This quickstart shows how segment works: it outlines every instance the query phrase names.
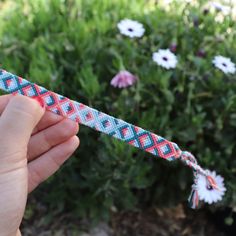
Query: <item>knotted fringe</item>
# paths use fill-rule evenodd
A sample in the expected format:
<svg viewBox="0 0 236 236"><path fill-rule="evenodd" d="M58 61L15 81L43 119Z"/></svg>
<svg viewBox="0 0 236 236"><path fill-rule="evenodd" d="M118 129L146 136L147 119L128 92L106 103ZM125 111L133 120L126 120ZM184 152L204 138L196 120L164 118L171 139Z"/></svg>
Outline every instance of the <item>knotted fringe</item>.
<svg viewBox="0 0 236 236"><path fill-rule="evenodd" d="M214 189L220 190L216 183L216 182L212 176L210 176L208 171L201 168L198 164L196 159L191 153L183 150L180 156L180 160L186 165L193 169L194 181L190 195L188 199L189 205L192 209L196 209L198 207L199 203L199 197L197 187L198 175L202 175L205 176L206 180L208 183L209 187L213 188Z"/></svg>
<svg viewBox="0 0 236 236"><path fill-rule="evenodd" d="M196 187L195 184L192 188L191 194L190 195L188 199L189 207L193 209L197 209L199 205L199 201L198 192Z"/></svg>

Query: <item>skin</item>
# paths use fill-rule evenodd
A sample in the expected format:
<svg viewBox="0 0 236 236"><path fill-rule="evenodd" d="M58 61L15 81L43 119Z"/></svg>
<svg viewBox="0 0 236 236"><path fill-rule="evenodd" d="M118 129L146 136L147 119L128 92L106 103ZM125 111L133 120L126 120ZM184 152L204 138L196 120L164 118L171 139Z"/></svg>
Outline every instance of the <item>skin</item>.
<svg viewBox="0 0 236 236"><path fill-rule="evenodd" d="M57 171L62 164L69 158L79 145L79 140L76 135L79 129L78 124L74 122L47 111L41 107L38 101L19 95L15 96L11 95L0 96L0 194L0 235L9 236L21 235L19 229L25 209L28 194L32 191L41 183Z"/></svg>

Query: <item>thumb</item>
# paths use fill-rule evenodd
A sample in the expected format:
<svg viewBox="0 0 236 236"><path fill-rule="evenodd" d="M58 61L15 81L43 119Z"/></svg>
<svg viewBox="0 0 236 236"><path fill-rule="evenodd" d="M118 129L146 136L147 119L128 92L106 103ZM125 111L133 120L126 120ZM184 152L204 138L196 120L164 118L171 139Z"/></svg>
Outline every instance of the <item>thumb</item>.
<svg viewBox="0 0 236 236"><path fill-rule="evenodd" d="M1 136L0 141L8 146L13 146L14 148L17 144L18 147L26 147L30 138L32 132L34 128L37 124L43 115L45 110L40 106L39 102L35 101L34 99L19 95L12 97L2 114L0 118L0 132Z"/></svg>

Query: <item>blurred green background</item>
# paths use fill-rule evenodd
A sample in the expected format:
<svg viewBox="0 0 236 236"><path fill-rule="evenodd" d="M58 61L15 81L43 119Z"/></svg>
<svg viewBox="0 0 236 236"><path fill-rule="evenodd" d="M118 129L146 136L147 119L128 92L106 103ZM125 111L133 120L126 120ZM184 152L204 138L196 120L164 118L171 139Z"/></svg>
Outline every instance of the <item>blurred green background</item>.
<svg viewBox="0 0 236 236"><path fill-rule="evenodd" d="M227 207L236 210L236 94L236 74L226 75L212 65L213 56L220 55L227 57L236 63L236 26L233 11L228 15L224 15L219 11L212 10L208 1L171 1L119 0L6 0L0 2L0 63L3 68L57 92L161 135L179 144L181 149L191 151L197 158L202 166L215 170L225 178L227 192L223 201L212 208ZM74 157L68 161L60 171L33 193L33 197L47 206L48 211L69 212L78 217L87 217L95 221L102 219L109 220L112 213L126 209L136 209L153 206L174 206L180 202L186 202L192 183L192 171L176 162L170 163L152 156L106 136L81 126L79 135L81 144ZM152 53L161 48L169 48L176 45L176 52L179 62L174 70L164 70L152 61ZM125 18L136 20L143 24L146 30L145 35L139 39L131 39L120 34L116 23ZM117 89L110 86L110 80L119 72L121 60L127 70L140 78L135 85L125 89Z"/></svg>

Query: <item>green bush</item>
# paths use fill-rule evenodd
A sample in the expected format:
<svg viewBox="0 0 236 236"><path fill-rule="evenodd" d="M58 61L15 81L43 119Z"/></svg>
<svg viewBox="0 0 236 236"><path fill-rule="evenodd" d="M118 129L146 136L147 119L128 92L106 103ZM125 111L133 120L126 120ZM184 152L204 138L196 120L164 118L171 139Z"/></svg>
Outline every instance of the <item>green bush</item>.
<svg viewBox="0 0 236 236"><path fill-rule="evenodd" d="M235 159L236 151L236 86L235 75L226 75L212 65L212 58L219 54L230 58L236 63L235 23L230 16L226 16L223 23L214 22L217 12L204 13L204 1L198 1L197 5L174 3L167 10L152 1L100 0L59 0L11 1L1 2L0 23L0 61L4 69L22 76L64 95L154 132L178 143L182 150L187 150L195 154L202 166L213 169L225 177L227 193L220 205L236 207L236 163ZM170 205L187 199L192 183L192 172L178 163L168 163L162 160L157 160L150 155L84 127L80 127L81 145L74 158L70 160L58 174L38 189L35 195L40 197L40 201L48 202L49 207L72 211L79 216L88 215L94 219L98 217L109 217L110 211L154 204ZM177 44L178 67L172 70L164 70L152 61L152 53L160 48L169 48L171 44ZM135 19L143 24L146 30L144 37L137 39L131 39L120 34L116 23L125 18ZM110 80L119 71L121 62L131 72L140 78L136 85L126 89L116 89L110 86ZM197 56L198 50L204 50L206 55L202 57Z"/></svg>

